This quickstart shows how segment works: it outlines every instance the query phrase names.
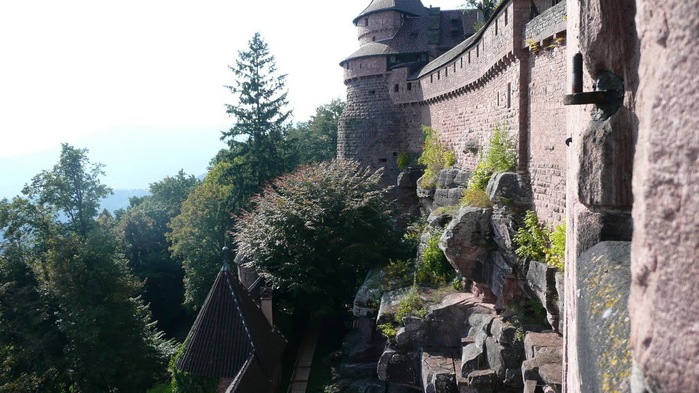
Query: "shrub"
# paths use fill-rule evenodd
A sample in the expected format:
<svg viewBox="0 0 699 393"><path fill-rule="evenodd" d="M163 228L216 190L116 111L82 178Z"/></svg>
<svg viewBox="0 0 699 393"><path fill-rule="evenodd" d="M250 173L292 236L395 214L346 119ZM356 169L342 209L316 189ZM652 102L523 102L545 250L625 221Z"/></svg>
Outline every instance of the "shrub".
<svg viewBox="0 0 699 393"><path fill-rule="evenodd" d="M408 293L405 298L402 299L398 305L395 317L396 322L401 324L404 317L415 316L423 319L427 313L426 302L420 295L417 287L413 286Z"/></svg>
<svg viewBox="0 0 699 393"><path fill-rule="evenodd" d="M425 134L425 139L422 153L418 160L418 163L424 165L426 168L420 184L422 188L428 189L436 187L436 181L440 171L455 164L455 156L454 152L450 150L440 141L436 132L431 127L423 126L423 131Z"/></svg>
<svg viewBox="0 0 699 393"><path fill-rule="evenodd" d="M382 285L383 289L387 291L408 286L412 283L415 271L414 263L412 261L394 260L390 259L388 264L384 269L384 273Z"/></svg>
<svg viewBox="0 0 699 393"><path fill-rule="evenodd" d="M442 232L438 230L433 230L430 234L425 246L421 253L421 257L416 268L416 280L419 285L439 285L450 282L454 274L454 270L439 247L439 242Z"/></svg>
<svg viewBox="0 0 699 393"><path fill-rule="evenodd" d="M564 223L555 228L553 232L551 232L549 237L550 243L550 248L546 250L546 263L562 272L564 271L565 259L566 229L566 224Z"/></svg>
<svg viewBox="0 0 699 393"><path fill-rule="evenodd" d="M485 190L481 189L472 189L470 188L465 191L464 195L461 200L461 204L465 205L484 208L492 207L493 204Z"/></svg>
<svg viewBox="0 0 699 393"><path fill-rule="evenodd" d="M397 335L397 331L396 326L394 323L385 323L383 324L377 325L377 329L388 339L393 339Z"/></svg>
<svg viewBox="0 0 699 393"><path fill-rule="evenodd" d="M402 152L400 153L399 153L396 159L396 163L399 169L403 170L407 168L411 163L412 159L411 154L407 152Z"/></svg>
<svg viewBox="0 0 699 393"><path fill-rule="evenodd" d="M516 160L516 154L514 142L499 125L496 125L489 142L489 146L486 155L481 153L477 164L469 180L467 189L461 201L461 205L467 205L483 207L487 207L491 205L489 199L487 203L484 199L488 197L484 192L491 177L495 173L511 171L515 168Z"/></svg>
<svg viewBox="0 0 699 393"><path fill-rule="evenodd" d="M518 246L514 253L520 257L540 261L545 261L546 251L548 248L548 242L549 234L547 229L539 223L538 218L534 212L530 210L526 212L524 220L524 226L518 229L514 237L514 241Z"/></svg>
<svg viewBox="0 0 699 393"><path fill-rule="evenodd" d="M527 211L525 215L524 224L517 232L514 237L514 241L518 246L515 252L519 257L528 258L539 261L545 261L548 265L564 272L565 253L566 231L565 223L556 227L552 233L540 223L536 215L533 211Z"/></svg>

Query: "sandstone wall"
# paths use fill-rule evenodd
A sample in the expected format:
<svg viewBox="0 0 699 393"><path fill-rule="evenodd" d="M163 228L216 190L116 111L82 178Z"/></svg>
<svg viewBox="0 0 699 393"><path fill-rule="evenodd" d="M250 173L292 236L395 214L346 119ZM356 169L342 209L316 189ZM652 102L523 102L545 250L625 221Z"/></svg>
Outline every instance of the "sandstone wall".
<svg viewBox="0 0 699 393"><path fill-rule="evenodd" d="M562 41L551 48L545 48L531 55L529 61L530 78L529 83L529 92L530 102L529 111L530 147L529 168L534 207L539 218L551 225L558 225L565 221L566 149L565 141L567 137L565 110L561 100L565 93L566 77L566 49Z"/></svg>
<svg viewBox="0 0 699 393"><path fill-rule="evenodd" d="M634 230L632 249L632 282L630 303L632 345L641 380L633 392L699 392L699 328L696 317L699 313L699 282L697 278L699 274L699 193L699 104L695 88L699 85L699 52L695 49L699 39L699 9L694 2L675 0L639 0L636 19L639 31L641 57L639 69L640 85L637 105L640 123L633 176L634 204L633 208Z"/></svg>

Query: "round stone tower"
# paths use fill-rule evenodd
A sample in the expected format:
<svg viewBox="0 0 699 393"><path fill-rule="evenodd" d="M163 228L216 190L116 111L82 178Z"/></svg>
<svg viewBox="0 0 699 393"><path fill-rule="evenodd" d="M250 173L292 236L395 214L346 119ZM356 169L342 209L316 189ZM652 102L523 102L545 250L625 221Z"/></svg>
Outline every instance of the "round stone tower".
<svg viewBox="0 0 699 393"><path fill-rule="evenodd" d="M418 59L427 60L427 48L426 41L410 36L418 25L422 24L429 15L429 10L423 6L420 0L373 0L370 5L355 18L353 22L358 28L359 49L340 63L344 70L344 78L347 89L347 103L339 122L338 137L338 158L354 159L374 169L385 168L385 183L394 183L399 171L396 164L396 157L400 152L414 150L407 146L407 140L403 134L406 128L404 115L391 96L400 88L405 89L407 76L407 72L404 67L397 75L393 66L406 51L401 48L410 47L409 53ZM413 131L419 133L419 125L416 125ZM397 79L402 79L402 84L398 84Z"/></svg>

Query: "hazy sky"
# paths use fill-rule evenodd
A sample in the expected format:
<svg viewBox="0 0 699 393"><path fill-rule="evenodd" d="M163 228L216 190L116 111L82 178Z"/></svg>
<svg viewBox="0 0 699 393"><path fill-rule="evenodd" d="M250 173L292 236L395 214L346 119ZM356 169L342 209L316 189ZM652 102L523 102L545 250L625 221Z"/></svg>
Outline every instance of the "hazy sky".
<svg viewBox="0 0 699 393"><path fill-rule="evenodd" d="M226 114L224 104L232 101L232 95L222 86L232 83L233 73L227 68L257 30L266 40L281 72L287 74L290 103L297 121L307 120L317 106L336 98L345 98L340 61L358 47L353 19L371 0L326 1L316 0L279 1L203 0L191 1L169 0L36 0L4 1L0 2L0 172L0 197L15 193L16 185L8 183L11 176L35 174L56 162L60 142L90 148L92 160L105 163L112 187L142 187L178 170L178 164L188 172L203 172L210 158L223 145L218 140L219 133L233 122ZM436 0L422 4L456 9L462 0ZM144 152L153 164L142 166ZM165 167L158 174L152 170L158 163ZM179 148L192 152L183 155Z"/></svg>

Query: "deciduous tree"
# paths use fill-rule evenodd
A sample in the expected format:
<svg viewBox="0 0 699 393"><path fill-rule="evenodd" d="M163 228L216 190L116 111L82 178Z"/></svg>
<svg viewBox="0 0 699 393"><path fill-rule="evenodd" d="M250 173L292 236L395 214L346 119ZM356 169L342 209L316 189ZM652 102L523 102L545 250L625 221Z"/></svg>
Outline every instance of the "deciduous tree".
<svg viewBox="0 0 699 393"><path fill-rule="evenodd" d="M267 273L276 286L293 297L296 304L311 310L339 310L349 301L369 268L388 259L387 255L396 243L393 216L384 191L379 184L381 172L371 172L355 162L334 160L300 168L292 173L279 178L265 188L263 194L253 198L255 209L242 215L235 225L235 237L240 250L249 256L258 267Z"/></svg>

